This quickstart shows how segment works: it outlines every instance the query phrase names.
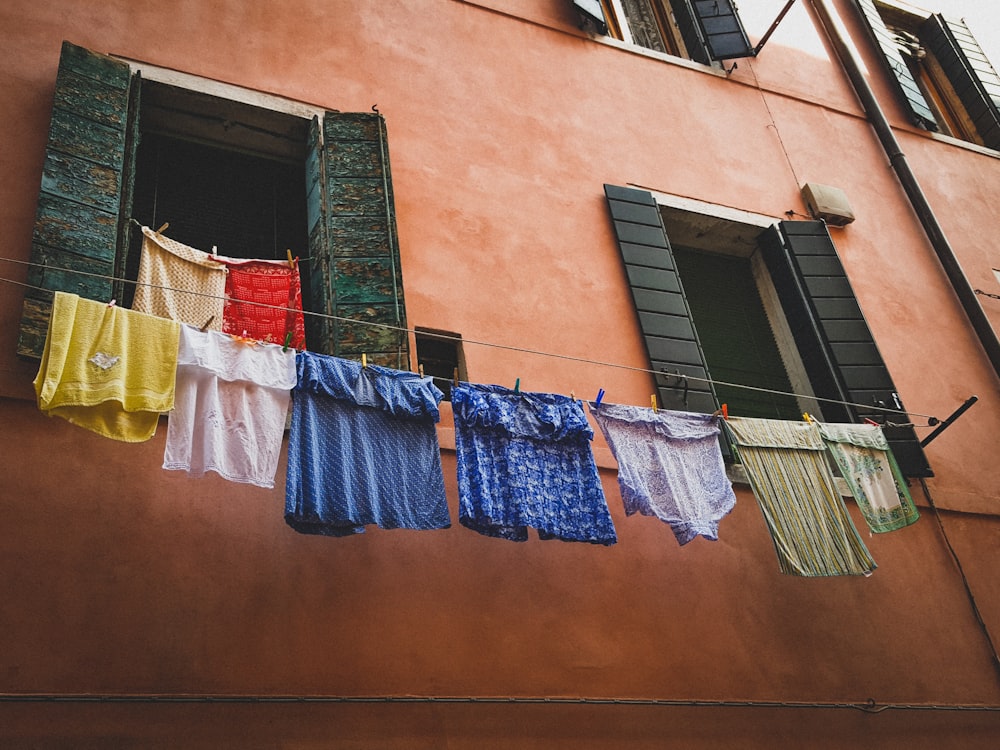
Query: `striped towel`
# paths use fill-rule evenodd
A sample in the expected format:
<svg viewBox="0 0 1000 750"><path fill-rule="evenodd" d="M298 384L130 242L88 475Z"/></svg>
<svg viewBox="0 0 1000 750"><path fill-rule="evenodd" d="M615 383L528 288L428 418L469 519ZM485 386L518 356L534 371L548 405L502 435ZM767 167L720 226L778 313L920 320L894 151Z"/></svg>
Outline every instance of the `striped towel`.
<svg viewBox="0 0 1000 750"><path fill-rule="evenodd" d="M763 513L775 547L781 571L788 575L809 576L869 575L877 566L861 539L838 492L825 453L825 445L815 425L804 422L731 417L724 423L738 447L739 455L748 474L753 492Z"/></svg>

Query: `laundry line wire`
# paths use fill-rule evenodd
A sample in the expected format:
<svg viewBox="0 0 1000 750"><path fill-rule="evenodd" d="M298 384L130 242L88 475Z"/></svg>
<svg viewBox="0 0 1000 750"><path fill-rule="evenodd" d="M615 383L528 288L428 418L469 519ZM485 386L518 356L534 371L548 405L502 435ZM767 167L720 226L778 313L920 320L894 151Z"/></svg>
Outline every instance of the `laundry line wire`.
<svg viewBox="0 0 1000 750"><path fill-rule="evenodd" d="M858 408L863 410L920 417L931 421L930 427L939 422L936 416L871 404L865 404L730 382L690 375L680 375L663 371L563 354L477 340L435 332L431 334L435 339L499 349L525 354L554 358L577 363L650 374L656 377L680 377L687 380L741 389L771 395L790 396L794 398ZM42 268L167 291L221 300L228 300L282 312L299 313L333 321L370 326L405 333L421 334L418 330L390 324L360 320L330 314L292 308L249 300L240 300L196 290L181 289L120 277L11 258L0 257L0 262L4 262ZM1 281L52 294L52 290L0 276ZM887 422L887 426L926 426L909 423L900 424Z"/></svg>

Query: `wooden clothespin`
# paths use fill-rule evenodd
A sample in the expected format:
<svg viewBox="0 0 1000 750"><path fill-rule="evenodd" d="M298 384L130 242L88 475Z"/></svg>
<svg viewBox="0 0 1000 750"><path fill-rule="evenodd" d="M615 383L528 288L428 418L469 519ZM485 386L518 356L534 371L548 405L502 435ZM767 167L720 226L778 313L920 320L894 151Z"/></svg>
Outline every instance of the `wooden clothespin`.
<svg viewBox="0 0 1000 750"><path fill-rule="evenodd" d="M453 383L456 388L460 385L459 376L459 370L456 366L453 371Z"/></svg>
<svg viewBox="0 0 1000 750"><path fill-rule="evenodd" d="M286 249L287 260L290 268L294 269L296 266L296 261L293 257L290 249Z"/></svg>
<svg viewBox="0 0 1000 750"><path fill-rule="evenodd" d="M165 222L156 230L156 234L160 234L166 230L169 226L169 222Z"/></svg>
<svg viewBox="0 0 1000 750"><path fill-rule="evenodd" d="M576 400L575 395L575 391L573 391L571 390L569 396L570 394L571 401L575 402Z"/></svg>
<svg viewBox="0 0 1000 750"><path fill-rule="evenodd" d="M424 367L422 363L418 365L418 372L420 376L420 377L424 377Z"/></svg>
<svg viewBox="0 0 1000 750"><path fill-rule="evenodd" d="M652 410L654 414L658 413L657 402L657 398L655 394L651 394L651 404Z"/></svg>
<svg viewBox="0 0 1000 750"><path fill-rule="evenodd" d="M361 358L361 365L363 369L367 367L367 355L364 353L362 353Z"/></svg>
<svg viewBox="0 0 1000 750"><path fill-rule="evenodd" d="M214 319L215 315L211 315L200 328L200 332L205 332Z"/></svg>

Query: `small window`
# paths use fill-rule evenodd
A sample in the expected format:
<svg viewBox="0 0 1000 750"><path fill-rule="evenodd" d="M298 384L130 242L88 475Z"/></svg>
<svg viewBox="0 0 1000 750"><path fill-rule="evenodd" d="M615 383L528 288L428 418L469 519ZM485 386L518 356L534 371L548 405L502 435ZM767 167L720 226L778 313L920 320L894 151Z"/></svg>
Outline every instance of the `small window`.
<svg viewBox="0 0 1000 750"><path fill-rule="evenodd" d="M445 393L444 400L450 400L452 386L455 380L466 381L467 377L462 349L461 335L457 333L416 327L416 347L419 366L425 376L433 377L435 385Z"/></svg>
<svg viewBox="0 0 1000 750"><path fill-rule="evenodd" d="M135 278L140 250L134 221L156 228L169 221L169 236L193 247L227 256L272 259L299 255L304 309L319 314L306 316L306 341L310 350L358 360L365 353L370 362L403 370L411 369L386 125L379 112L335 112L191 76L124 61L63 42L33 237L30 268L17 350L21 357L39 358L43 349L54 290L97 300L132 298L134 289L119 278Z"/></svg>
<svg viewBox="0 0 1000 750"><path fill-rule="evenodd" d="M133 217L142 224L155 228L169 221L169 237L187 245L229 257L282 260L291 249L293 256L307 257L308 244L306 209L305 146L309 120L222 100L164 84L144 82L140 118L140 140L136 158ZM142 236L134 231L125 269L128 278L136 277ZM303 288L309 289L308 262L299 265ZM126 306L131 304L133 285L127 283L120 296Z"/></svg>
<svg viewBox="0 0 1000 750"><path fill-rule="evenodd" d="M1000 148L1000 79L965 23L961 20L947 19L939 14L923 12L890 0L855 0L878 46L892 81L903 99L914 122L926 129L992 148Z"/></svg>
<svg viewBox="0 0 1000 750"><path fill-rule="evenodd" d="M732 0L573 0L584 27L640 47L706 64L729 59L753 56L753 51Z"/></svg>

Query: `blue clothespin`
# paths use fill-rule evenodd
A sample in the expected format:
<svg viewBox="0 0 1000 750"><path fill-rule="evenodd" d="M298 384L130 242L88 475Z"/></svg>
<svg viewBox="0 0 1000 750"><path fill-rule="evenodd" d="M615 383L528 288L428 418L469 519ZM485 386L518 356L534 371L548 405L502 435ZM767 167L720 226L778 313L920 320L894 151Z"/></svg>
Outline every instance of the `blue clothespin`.
<svg viewBox="0 0 1000 750"><path fill-rule="evenodd" d="M517 378L515 383L514 390L515 393L520 393L520 378Z"/></svg>
<svg viewBox="0 0 1000 750"><path fill-rule="evenodd" d="M605 389L599 389L595 402L598 407L601 403L605 393Z"/></svg>

